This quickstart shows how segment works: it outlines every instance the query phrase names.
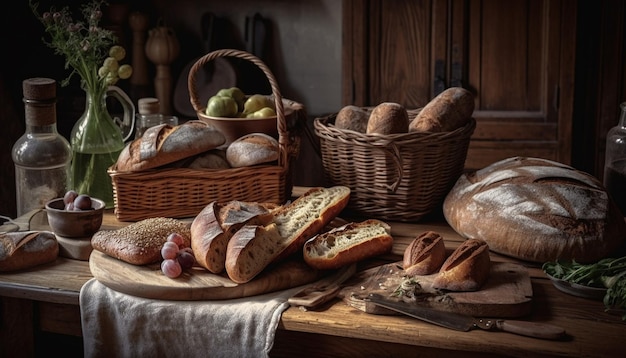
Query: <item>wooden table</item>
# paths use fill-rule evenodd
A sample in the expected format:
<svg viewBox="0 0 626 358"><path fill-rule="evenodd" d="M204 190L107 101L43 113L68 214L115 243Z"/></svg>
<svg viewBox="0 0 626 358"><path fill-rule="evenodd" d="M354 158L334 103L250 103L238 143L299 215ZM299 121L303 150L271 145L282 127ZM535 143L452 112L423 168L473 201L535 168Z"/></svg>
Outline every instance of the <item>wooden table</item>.
<svg viewBox="0 0 626 358"><path fill-rule="evenodd" d="M626 324L618 315L606 313L602 302L570 296L557 290L539 267L526 264L530 272L534 297L531 316L522 319L548 323L564 327L569 335L564 341L550 341L524 337L502 332L489 332L477 330L462 332L447 329L406 317L370 315L353 308L337 299L316 310L303 310L293 306L284 312L278 328L272 356L457 356L507 356L530 357L547 356L614 357L623 356ZM79 292L83 284L91 278L88 262L59 257L55 262L25 271L0 274L0 286L2 325L0 329L0 356L33 356L36 332L50 332L80 337L82 333L80 325ZM390 223L395 241L392 254L382 258L389 262L400 260L405 248L414 237L427 230L437 231L445 238L447 248L455 248L463 240L444 221L412 224ZM116 228L127 224L117 221L112 212L106 212L102 229ZM493 253L493 261L516 261Z"/></svg>

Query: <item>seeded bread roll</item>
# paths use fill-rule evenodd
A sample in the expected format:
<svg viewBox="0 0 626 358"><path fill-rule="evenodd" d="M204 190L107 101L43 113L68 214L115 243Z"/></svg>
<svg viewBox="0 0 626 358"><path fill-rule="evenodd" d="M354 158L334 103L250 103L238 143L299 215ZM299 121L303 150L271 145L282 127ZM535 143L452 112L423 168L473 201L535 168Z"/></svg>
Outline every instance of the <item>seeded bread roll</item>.
<svg viewBox="0 0 626 358"><path fill-rule="evenodd" d="M409 120L407 111L403 106L397 103L389 102L383 102L373 108L369 118L366 132L369 134L377 133L378 134L385 134L406 133L408 132Z"/></svg>
<svg viewBox="0 0 626 358"><path fill-rule="evenodd" d="M415 238L405 250L403 257L403 267L406 274L411 276L420 275L428 275L434 273L439 270L446 258L446 251L443 238L437 233L432 231L427 231Z"/></svg>
<svg viewBox="0 0 626 358"><path fill-rule="evenodd" d="M489 247L485 241L474 239L470 239L463 242L446 260L441 267L439 272L433 281L433 288L452 291L475 291L479 290L489 277L491 267L491 263L489 253Z"/></svg>
<svg viewBox="0 0 626 358"><path fill-rule="evenodd" d="M465 126L471 118L475 106L473 94L467 90L461 87L452 87L445 90L429 102L415 117L409 125L409 132L442 132L451 131Z"/></svg>
<svg viewBox="0 0 626 358"><path fill-rule="evenodd" d="M626 238L626 224L623 217L599 180L591 175L564 164L540 158L513 157L492 164L480 170L462 175L447 195L443 204L443 213L450 226L463 237L485 240L492 251L524 260L540 263L558 260L575 260L581 263L591 263L610 255L624 245Z"/></svg>
<svg viewBox="0 0 626 358"><path fill-rule="evenodd" d="M155 263L162 260L161 253L161 249L167 238L172 233L179 233L184 239L183 247L189 247L191 235L190 230L190 224L171 218L155 217L157 218L150 218L139 221L122 228L113 230L102 230L95 233L91 241L93 248L110 256L134 265L143 265Z"/></svg>
<svg viewBox="0 0 626 358"><path fill-rule="evenodd" d="M24 232L20 232L0 233L0 272L19 270L29 268L50 262L56 260L59 252L59 246L55 236L52 232L46 231L28 231Z"/></svg>
<svg viewBox="0 0 626 358"><path fill-rule="evenodd" d="M337 186L329 188L312 188L292 202L283 206L275 211L271 223L263 226L246 225L236 232L228 243L225 266L229 278L236 283L244 283L251 280L271 264L282 261L298 252L301 252L305 242L318 233L334 219L345 207L349 201L350 189L344 186Z"/></svg>
<svg viewBox="0 0 626 358"><path fill-rule="evenodd" d="M237 201L224 203L213 202L206 206L194 219L191 225L191 247L198 264L213 273L220 273L224 271L225 267L226 251L228 243L233 234L245 224L254 225L265 224L271 220L271 210L275 209L278 205L267 203L252 203Z"/></svg>
<svg viewBox="0 0 626 358"><path fill-rule="evenodd" d="M275 138L263 133L252 133L239 138L231 143L226 150L226 157L229 164L234 168L243 167L272 162L278 160L279 152L279 143Z"/></svg>
<svg viewBox="0 0 626 358"><path fill-rule="evenodd" d="M335 120L335 127L342 129L350 130L355 131L361 133L366 133L369 116L369 113L365 110L363 108L352 105L348 105L343 107L337 114Z"/></svg>
<svg viewBox="0 0 626 358"><path fill-rule="evenodd" d="M315 269L324 270L337 269L363 260L390 252L393 245L393 239L390 233L392 228L386 223L375 219L371 219L357 223L349 223L340 227L335 228L325 233L319 234L308 240L305 244L303 250L303 256L306 263Z"/></svg>

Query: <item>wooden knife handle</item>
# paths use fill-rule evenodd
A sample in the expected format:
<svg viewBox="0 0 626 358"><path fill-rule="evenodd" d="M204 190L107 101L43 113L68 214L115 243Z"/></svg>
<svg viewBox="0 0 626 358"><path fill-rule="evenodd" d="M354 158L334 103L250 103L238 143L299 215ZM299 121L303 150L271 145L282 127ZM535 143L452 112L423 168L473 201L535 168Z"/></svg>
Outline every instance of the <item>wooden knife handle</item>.
<svg viewBox="0 0 626 358"><path fill-rule="evenodd" d="M548 324L535 322L508 320L496 320L496 327L501 330L504 331L521 335L550 340L557 340L562 339L565 335L565 330L560 327Z"/></svg>

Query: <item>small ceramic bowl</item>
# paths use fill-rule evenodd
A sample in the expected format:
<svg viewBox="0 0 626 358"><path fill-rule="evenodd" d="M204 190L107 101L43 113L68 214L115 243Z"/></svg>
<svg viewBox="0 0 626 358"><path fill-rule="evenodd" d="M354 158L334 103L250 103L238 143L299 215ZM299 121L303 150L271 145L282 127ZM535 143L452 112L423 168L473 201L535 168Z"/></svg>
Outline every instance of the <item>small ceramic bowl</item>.
<svg viewBox="0 0 626 358"><path fill-rule="evenodd" d="M101 199L92 198L92 204L93 210L73 211L68 211L64 209L64 205L63 198L59 198L49 201L45 206L49 226L56 235L68 238L83 238L90 237L100 229L102 222L105 209L105 204Z"/></svg>

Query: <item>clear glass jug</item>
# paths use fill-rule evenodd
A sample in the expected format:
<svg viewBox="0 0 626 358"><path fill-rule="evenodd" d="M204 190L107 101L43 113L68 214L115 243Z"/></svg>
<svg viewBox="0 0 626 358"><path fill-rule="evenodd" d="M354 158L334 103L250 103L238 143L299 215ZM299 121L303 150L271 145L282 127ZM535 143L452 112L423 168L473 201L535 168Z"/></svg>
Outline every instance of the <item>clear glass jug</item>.
<svg viewBox="0 0 626 358"><path fill-rule="evenodd" d="M620 104L621 112L618 125L610 129L607 134L605 160L604 173L604 184L609 194L617 204L624 216L626 216L626 101Z"/></svg>
<svg viewBox="0 0 626 358"><path fill-rule="evenodd" d="M104 201L107 208L112 208L114 204L112 182L107 170L117 162L118 157L124 146L133 133L135 120L135 107L130 99L123 90L115 86L109 86L104 94L93 93L87 92L85 111L74 126L71 133L70 140L72 151L72 160L70 174L70 188L81 194L86 194ZM123 119L115 121L111 116L107 107L106 101L107 97L113 97L120 103L124 111Z"/></svg>

